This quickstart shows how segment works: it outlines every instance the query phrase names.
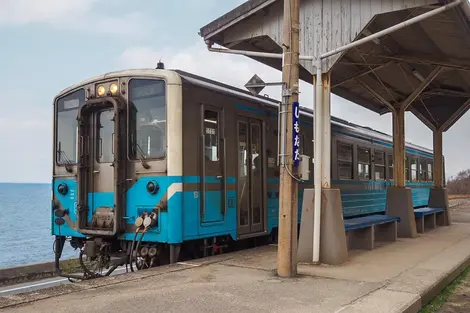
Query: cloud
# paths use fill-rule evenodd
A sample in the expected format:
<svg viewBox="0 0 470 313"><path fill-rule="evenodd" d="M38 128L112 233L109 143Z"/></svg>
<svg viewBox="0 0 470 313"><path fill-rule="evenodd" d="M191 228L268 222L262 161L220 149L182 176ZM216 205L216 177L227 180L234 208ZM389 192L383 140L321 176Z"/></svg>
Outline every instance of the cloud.
<svg viewBox="0 0 470 313"><path fill-rule="evenodd" d="M0 145L3 151L1 159L2 166L1 181L16 182L49 182L52 172L52 111L36 108L30 105L24 105L21 115L15 111L5 111L0 118L0 133L4 134L0 139Z"/></svg>
<svg viewBox="0 0 470 313"><path fill-rule="evenodd" d="M160 58L165 64L166 68L176 68L232 85L243 89L245 84L255 73L268 83L281 80L281 72L243 56L232 55L209 52L202 41L184 48L177 51L168 47L159 50L155 50L147 46L137 46L126 49L117 59L117 65L121 68L136 68L155 67ZM332 99L332 115L342 118L355 123L364 124L381 131L391 133L391 119L389 115L381 116L334 95ZM313 108L313 85L300 81L300 101L301 105L309 108ZM279 100L281 91L279 87L267 87L261 92Z"/></svg>
<svg viewBox="0 0 470 313"><path fill-rule="evenodd" d="M139 12L130 12L118 15L110 15L109 11L98 10L97 5L101 3L108 4L101 0L82 0L78 1L70 0L2 0L0 3L0 26L18 26L32 24L43 24L52 26L60 29L64 29L122 36L130 36L139 37L149 35L151 31L148 26L151 22L150 18L143 13ZM125 27L117 26L115 25L125 25Z"/></svg>
<svg viewBox="0 0 470 313"><path fill-rule="evenodd" d="M256 73L265 81L279 81L281 77L281 72L261 64L246 57L208 52L202 40L196 44L177 50L168 47L157 50L147 46L137 46L126 49L116 60L116 65L121 68L153 68L161 58L167 68L176 68L238 87L243 89L245 83ZM339 97L332 95L332 115L354 123L366 126L390 134L392 133L392 116L388 114L382 116ZM470 154L470 149L459 144L462 131L467 132L470 119L468 114L460 121L444 137L444 154L447 154L446 163L446 171L447 177L469 167L467 160L461 156ZM407 112L405 119L405 125L406 141L426 147L431 148L433 143L432 132L412 114ZM313 104L313 86L301 81L300 86L300 101L301 105L312 108ZM266 88L263 92L276 99L280 99L280 89L276 87Z"/></svg>

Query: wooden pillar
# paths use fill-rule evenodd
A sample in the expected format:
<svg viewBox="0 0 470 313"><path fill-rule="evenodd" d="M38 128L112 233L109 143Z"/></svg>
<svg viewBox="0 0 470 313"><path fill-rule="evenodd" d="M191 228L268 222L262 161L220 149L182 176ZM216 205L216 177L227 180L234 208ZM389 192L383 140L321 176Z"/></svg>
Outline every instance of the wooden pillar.
<svg viewBox="0 0 470 313"><path fill-rule="evenodd" d="M433 133L433 147L434 167L433 172L434 180L434 184L436 188L442 188L443 186L443 160L442 137L443 135L442 130L434 130Z"/></svg>
<svg viewBox="0 0 470 313"><path fill-rule="evenodd" d="M405 174L405 136L404 132L405 116L405 110L402 108L398 108L392 112L393 116L393 151L394 173L394 187L404 188L406 183Z"/></svg>
<svg viewBox="0 0 470 313"><path fill-rule="evenodd" d="M292 178L290 173L293 173L293 120L292 103L298 101L299 69L299 33L300 29L299 18L299 0L284 0L284 35L283 39L284 45L283 81L286 85L286 87L291 93L284 108L286 116L286 133L285 164L281 164L280 173L279 221L278 236L277 272L280 277L289 277L296 276L297 272L297 240L298 218L298 189L296 181Z"/></svg>

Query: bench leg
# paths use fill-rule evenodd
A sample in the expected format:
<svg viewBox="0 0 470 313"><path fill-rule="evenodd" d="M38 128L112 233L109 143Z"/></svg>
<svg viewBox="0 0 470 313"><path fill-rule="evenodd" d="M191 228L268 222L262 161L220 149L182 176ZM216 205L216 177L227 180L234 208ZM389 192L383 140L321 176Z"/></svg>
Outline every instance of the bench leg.
<svg viewBox="0 0 470 313"><path fill-rule="evenodd" d="M385 224L375 225L375 239L376 241L389 242L393 242L397 240L397 223L395 220L394 222Z"/></svg>
<svg viewBox="0 0 470 313"><path fill-rule="evenodd" d="M436 214L432 214L424 216L424 229L427 230L434 230L436 227Z"/></svg>
<svg viewBox="0 0 470 313"><path fill-rule="evenodd" d="M424 233L424 217L419 217L421 218L415 218L416 222L417 232L420 233Z"/></svg>
<svg viewBox="0 0 470 313"><path fill-rule="evenodd" d="M436 213L436 225L439 226L447 226L446 220L447 216L446 217L447 212L445 211L443 212Z"/></svg>
<svg viewBox="0 0 470 313"><path fill-rule="evenodd" d="M374 250L374 226L373 226L362 229L356 229L348 232L348 249Z"/></svg>

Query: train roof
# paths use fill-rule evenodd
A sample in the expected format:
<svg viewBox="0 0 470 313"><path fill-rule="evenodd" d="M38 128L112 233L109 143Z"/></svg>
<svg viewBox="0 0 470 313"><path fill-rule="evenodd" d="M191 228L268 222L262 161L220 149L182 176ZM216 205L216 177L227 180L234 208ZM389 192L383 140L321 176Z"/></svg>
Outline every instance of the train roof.
<svg viewBox="0 0 470 313"><path fill-rule="evenodd" d="M178 73L183 80L193 84L222 92L225 92L257 101L277 109L280 105L281 101L264 96L256 96L245 90L226 84L200 76L180 70L174 68L174 71ZM331 124L348 129L363 136L372 137L389 142L393 142L393 137L383 132L378 131L366 126L363 126L349 122L343 119L331 116ZM406 146L432 154L433 150L406 141ZM314 113L312 109L301 106L301 114L309 117L313 119Z"/></svg>
<svg viewBox="0 0 470 313"><path fill-rule="evenodd" d="M142 69L129 69L118 71L110 72L84 80L61 91L55 98L59 97L79 87L92 82L105 79L123 76L142 76L157 77L166 72L167 76L171 72L175 73L184 81L198 86L241 97L258 102L276 109L279 107L280 101L275 99L264 96L255 96L246 90L200 76L178 69L159 69L146 68ZM345 128L361 136L370 137L388 142L392 142L393 138L388 134L378 131L366 126L358 125L336 117L332 116L331 121L332 125ZM432 150L406 141L406 146L421 151L432 154ZM309 117L313 119L314 113L312 109L301 106L301 114Z"/></svg>

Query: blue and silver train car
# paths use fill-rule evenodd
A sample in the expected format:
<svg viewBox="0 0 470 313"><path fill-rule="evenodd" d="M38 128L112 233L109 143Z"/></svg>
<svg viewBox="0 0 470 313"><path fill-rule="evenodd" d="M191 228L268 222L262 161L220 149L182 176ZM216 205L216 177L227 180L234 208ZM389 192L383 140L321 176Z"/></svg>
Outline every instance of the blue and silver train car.
<svg viewBox="0 0 470 313"><path fill-rule="evenodd" d="M128 264L139 269L213 253L249 238L275 238L278 223L279 171L276 160L278 151L278 102L265 97L256 97L245 91L181 71L164 69L160 63L157 69L128 70L110 73L89 79L63 90L54 98L54 141L52 219L51 226L55 241L56 266L60 273L59 262L66 241L80 251L80 258L86 277L92 277L108 267L107 275L118 266ZM341 189L345 217L384 212L386 187L391 184L393 163L391 156L392 138L385 134L332 118L332 185ZM407 143L407 173L415 206L425 206L432 181L432 151ZM312 112L303 108L301 116L301 153L312 157ZM299 200L305 187L312 188L313 176L299 186Z"/></svg>

